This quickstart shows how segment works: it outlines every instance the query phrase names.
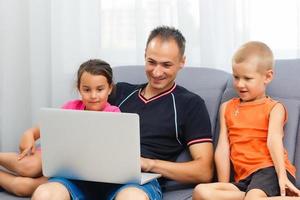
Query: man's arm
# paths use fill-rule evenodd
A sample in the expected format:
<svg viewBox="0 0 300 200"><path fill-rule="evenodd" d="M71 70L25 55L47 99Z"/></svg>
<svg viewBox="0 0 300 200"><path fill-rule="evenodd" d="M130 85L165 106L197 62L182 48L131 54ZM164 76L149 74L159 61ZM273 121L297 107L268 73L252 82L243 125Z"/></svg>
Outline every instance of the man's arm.
<svg viewBox="0 0 300 200"><path fill-rule="evenodd" d="M213 145L209 141L205 143L199 143L191 145L189 148L190 153L193 160L191 161L179 163L180 162L172 162L160 160L156 160L141 158L142 164L142 170L150 172L159 173L164 177L180 182L187 183L198 183L209 182L212 180L213 172Z"/></svg>

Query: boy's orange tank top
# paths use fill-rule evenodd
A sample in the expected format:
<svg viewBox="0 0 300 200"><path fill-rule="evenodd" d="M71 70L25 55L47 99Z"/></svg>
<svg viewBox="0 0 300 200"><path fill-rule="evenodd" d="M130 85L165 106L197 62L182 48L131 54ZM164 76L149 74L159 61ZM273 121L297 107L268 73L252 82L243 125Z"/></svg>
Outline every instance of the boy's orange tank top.
<svg viewBox="0 0 300 200"><path fill-rule="evenodd" d="M225 112L225 119L228 132L228 136L230 148L230 156L235 172L235 181L239 181L246 178L254 172L260 169L272 166L274 166L272 159L267 146L267 142L269 118L270 113L272 109L278 102L267 97L258 101L252 102L241 103L239 98L234 98L228 102ZM284 148L285 167L291 175L295 176L295 168L288 159L287 151ZM286 114L286 120L287 118L287 112Z"/></svg>

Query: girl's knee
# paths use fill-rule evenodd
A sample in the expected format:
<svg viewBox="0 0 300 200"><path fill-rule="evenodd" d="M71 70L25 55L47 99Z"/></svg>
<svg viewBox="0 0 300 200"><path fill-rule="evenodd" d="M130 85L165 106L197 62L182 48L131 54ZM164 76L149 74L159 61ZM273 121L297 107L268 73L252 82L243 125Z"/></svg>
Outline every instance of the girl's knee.
<svg viewBox="0 0 300 200"><path fill-rule="evenodd" d="M34 177L38 177L42 175L41 162L39 160L35 159L26 160L22 161L24 162L20 162L19 170L18 174L22 176L36 178Z"/></svg>

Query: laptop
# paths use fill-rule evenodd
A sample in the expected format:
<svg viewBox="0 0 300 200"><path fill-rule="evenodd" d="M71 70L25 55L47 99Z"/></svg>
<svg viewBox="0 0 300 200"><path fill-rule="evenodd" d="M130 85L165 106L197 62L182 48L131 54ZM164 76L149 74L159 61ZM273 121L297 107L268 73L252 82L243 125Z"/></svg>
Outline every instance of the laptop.
<svg viewBox="0 0 300 200"><path fill-rule="evenodd" d="M141 172L140 153L140 136L139 115L131 113L121 113L71 110L48 108L41 108L39 115L39 122L41 134L42 162L42 168L44 176L49 177L62 177L70 179L120 184L133 183L144 184L162 175L158 174Z"/></svg>

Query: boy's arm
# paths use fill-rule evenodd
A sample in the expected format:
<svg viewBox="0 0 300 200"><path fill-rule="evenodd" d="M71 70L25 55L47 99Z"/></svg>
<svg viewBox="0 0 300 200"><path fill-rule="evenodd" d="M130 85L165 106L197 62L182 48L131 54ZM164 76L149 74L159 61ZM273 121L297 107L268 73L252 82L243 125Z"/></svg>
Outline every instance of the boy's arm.
<svg viewBox="0 0 300 200"><path fill-rule="evenodd" d="M227 128L224 115L225 115L225 110L227 103L228 102L226 102L221 105L220 112L220 128L219 137L216 149L215 156L215 160L217 173L219 182L229 182L230 178L230 168L229 149L229 143L228 139Z"/></svg>
<svg viewBox="0 0 300 200"><path fill-rule="evenodd" d="M286 172L284 156L283 138L284 132L283 130L285 118L285 111L286 113L284 106L279 103L275 105L270 114L269 122L268 133L267 145L270 152L271 156L277 175L279 183L280 190L281 196L285 196L286 194L286 189L298 196L300 195L300 191L291 183L287 177L287 172Z"/></svg>

